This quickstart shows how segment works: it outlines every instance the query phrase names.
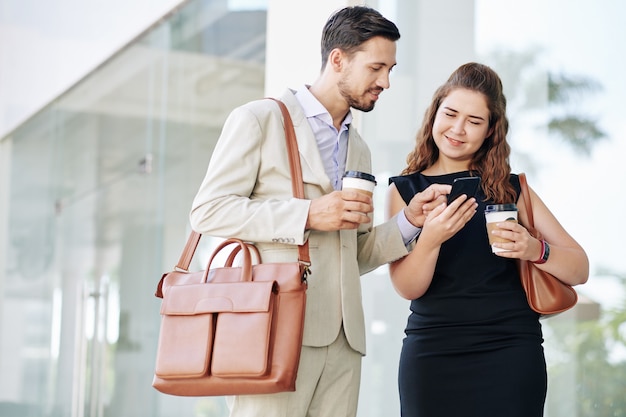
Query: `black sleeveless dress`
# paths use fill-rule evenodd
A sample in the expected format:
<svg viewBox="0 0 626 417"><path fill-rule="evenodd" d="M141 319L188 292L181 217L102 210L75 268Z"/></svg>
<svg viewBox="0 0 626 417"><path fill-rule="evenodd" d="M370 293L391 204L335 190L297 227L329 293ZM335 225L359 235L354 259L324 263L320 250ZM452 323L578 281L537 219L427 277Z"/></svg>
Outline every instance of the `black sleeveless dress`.
<svg viewBox="0 0 626 417"><path fill-rule="evenodd" d="M543 340L538 314L531 310L527 303L514 260L498 257L491 252L483 213L486 205L496 203L484 201L484 196L480 190L477 196L478 206L476 214L456 235L442 244L431 285L423 296L412 301L399 363L399 388L402 417L542 417L547 387L546 367L542 344ZM469 176L469 171L437 176L425 176L419 173L390 178L406 202L433 183L451 184L455 178ZM519 193L520 188L517 175L511 175L510 181Z"/></svg>

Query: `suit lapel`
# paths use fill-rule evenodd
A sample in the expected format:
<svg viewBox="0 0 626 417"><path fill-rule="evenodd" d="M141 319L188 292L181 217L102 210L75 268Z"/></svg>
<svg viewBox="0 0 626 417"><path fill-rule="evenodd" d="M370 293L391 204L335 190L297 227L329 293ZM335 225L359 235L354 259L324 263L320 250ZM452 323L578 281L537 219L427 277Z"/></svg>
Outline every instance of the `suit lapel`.
<svg viewBox="0 0 626 417"><path fill-rule="evenodd" d="M347 154L346 167L346 171L351 170L355 170L359 171L363 170L363 167L367 165L368 162L363 160L364 153L360 151L358 144L359 140L355 128L350 128L349 131L348 147Z"/></svg>

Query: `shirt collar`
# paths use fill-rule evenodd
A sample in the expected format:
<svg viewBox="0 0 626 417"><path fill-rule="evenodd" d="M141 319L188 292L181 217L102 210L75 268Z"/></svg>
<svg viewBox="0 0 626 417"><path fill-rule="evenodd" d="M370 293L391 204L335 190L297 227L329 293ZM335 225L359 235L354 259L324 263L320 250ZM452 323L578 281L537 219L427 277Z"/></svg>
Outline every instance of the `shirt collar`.
<svg viewBox="0 0 626 417"><path fill-rule="evenodd" d="M328 111L310 91L307 85L303 85L296 90L296 96L302 107L307 118L315 117L321 119L331 126L333 126L332 118ZM342 122L342 127L346 127L349 126L353 118L350 110Z"/></svg>

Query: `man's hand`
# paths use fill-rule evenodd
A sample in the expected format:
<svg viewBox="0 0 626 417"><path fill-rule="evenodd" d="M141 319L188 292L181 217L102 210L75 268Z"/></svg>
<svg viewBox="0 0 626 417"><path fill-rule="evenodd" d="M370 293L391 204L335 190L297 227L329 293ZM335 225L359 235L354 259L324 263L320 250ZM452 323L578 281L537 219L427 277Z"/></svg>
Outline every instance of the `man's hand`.
<svg viewBox="0 0 626 417"><path fill-rule="evenodd" d="M410 223L417 227L423 227L426 218L432 210L447 201L447 196L451 190L451 186L444 184L433 184L421 192L416 194L411 200L408 205L404 210L405 216Z"/></svg>
<svg viewBox="0 0 626 417"><path fill-rule="evenodd" d="M346 229L356 229L362 223L369 223L371 220L368 214L373 211L372 199L365 194L352 190L347 190L343 191L334 191L321 197L311 200L306 226L307 229L326 231L332 231Z"/></svg>

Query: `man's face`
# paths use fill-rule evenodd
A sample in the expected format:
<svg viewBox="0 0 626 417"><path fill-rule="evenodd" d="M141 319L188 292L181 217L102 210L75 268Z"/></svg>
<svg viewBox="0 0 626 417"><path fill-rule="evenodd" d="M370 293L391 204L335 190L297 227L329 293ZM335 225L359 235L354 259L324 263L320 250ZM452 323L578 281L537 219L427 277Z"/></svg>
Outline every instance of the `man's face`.
<svg viewBox="0 0 626 417"><path fill-rule="evenodd" d="M375 37L362 44L361 49L353 54L351 58L346 56L345 64L342 68L342 73L338 85L339 91L350 107L366 112L372 111L380 93L390 86L389 75L392 69L396 64L396 42L382 37Z"/></svg>

